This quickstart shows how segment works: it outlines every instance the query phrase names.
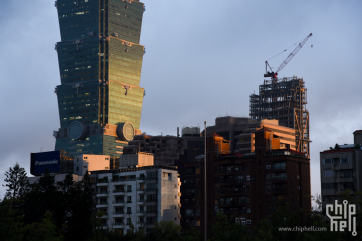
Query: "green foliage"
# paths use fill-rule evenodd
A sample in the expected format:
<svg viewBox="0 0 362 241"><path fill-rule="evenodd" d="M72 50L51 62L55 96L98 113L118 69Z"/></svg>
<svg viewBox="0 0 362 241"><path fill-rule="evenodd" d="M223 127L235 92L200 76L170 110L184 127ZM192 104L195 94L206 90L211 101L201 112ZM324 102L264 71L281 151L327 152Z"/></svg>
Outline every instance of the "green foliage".
<svg viewBox="0 0 362 241"><path fill-rule="evenodd" d="M5 199L11 199L12 201L12 205L14 205L16 200L22 196L25 190L24 188L26 184L27 180L27 174L24 168L20 167L18 163L16 163L14 167L10 167L8 171L5 172L6 179L5 177L4 182L5 180L6 184L2 186L7 187L5 197Z"/></svg>
<svg viewBox="0 0 362 241"><path fill-rule="evenodd" d="M26 241L40 241L38 240L47 241L63 241L64 239L62 235L58 235L57 228L54 224L52 218L52 214L48 211L46 211L45 215L44 213L44 218L42 218L41 222L35 222L31 224L26 225L23 230L25 238Z"/></svg>
<svg viewBox="0 0 362 241"><path fill-rule="evenodd" d="M180 225L175 225L173 221L162 221L160 222L156 222L155 221L153 230L150 235L151 240L160 241L168 241L170 240L175 241L179 240L180 231L181 229Z"/></svg>
<svg viewBox="0 0 362 241"><path fill-rule="evenodd" d="M233 223L228 220L227 216L222 214L219 211L216 215L216 221L214 225L212 225L210 240L215 241L229 241L242 240L246 240L246 227L243 225Z"/></svg>
<svg viewBox="0 0 362 241"><path fill-rule="evenodd" d="M21 220L21 217L16 215L16 213L12 208L12 204L10 200L4 200L0 205L0 240L17 241L19 241L23 239L22 228L23 224Z"/></svg>

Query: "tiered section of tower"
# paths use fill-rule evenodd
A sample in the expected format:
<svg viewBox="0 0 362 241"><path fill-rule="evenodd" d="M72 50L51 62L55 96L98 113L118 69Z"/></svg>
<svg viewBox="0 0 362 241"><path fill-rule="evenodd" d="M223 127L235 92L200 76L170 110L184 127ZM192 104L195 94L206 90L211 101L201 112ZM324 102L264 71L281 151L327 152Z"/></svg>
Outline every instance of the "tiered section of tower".
<svg viewBox="0 0 362 241"><path fill-rule="evenodd" d="M63 149L72 155L91 153L95 154L120 155L129 138L133 138L134 132L139 133L139 129L144 92L143 88L139 87L144 50L144 46L139 44L140 39L142 19L144 10L144 4L135 0L59 0L55 2L58 12L61 37L61 41L56 44L58 55L61 84L55 88L58 99L60 122L61 128L53 133L56 138L56 150ZM119 127L121 123L131 123L131 124Z"/></svg>
<svg viewBox="0 0 362 241"><path fill-rule="evenodd" d="M309 113L306 108L307 100L307 90L304 81L300 78L294 77L292 78L287 78L279 79L274 83L271 81L264 80L264 84L259 86L259 95L255 94L250 95L250 114L251 118L260 120L263 119L275 119L279 120L279 124L288 127L295 129L296 133L296 145L298 151L307 153L308 157L310 156L309 135Z"/></svg>

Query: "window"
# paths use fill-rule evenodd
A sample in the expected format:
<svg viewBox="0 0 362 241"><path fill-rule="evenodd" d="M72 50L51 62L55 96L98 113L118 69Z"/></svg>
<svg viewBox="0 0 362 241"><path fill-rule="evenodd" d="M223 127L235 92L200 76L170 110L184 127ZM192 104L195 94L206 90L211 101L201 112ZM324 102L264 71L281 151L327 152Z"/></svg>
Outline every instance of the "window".
<svg viewBox="0 0 362 241"><path fill-rule="evenodd" d="M249 208L248 207L246 212L248 213L251 213L251 209Z"/></svg>
<svg viewBox="0 0 362 241"><path fill-rule="evenodd" d="M334 170L323 170L323 177L330 177L334 176Z"/></svg>
<svg viewBox="0 0 362 241"><path fill-rule="evenodd" d="M127 203L132 203L132 197L131 196L127 196Z"/></svg>
<svg viewBox="0 0 362 241"><path fill-rule="evenodd" d="M127 207L127 214L132 214L132 210L131 207Z"/></svg>
<svg viewBox="0 0 362 241"><path fill-rule="evenodd" d="M286 163L284 162L278 162L280 163L275 163L271 166L273 166L273 169L285 169L286 167Z"/></svg>
<svg viewBox="0 0 362 241"><path fill-rule="evenodd" d="M340 161L340 163L349 163L349 157L344 157L346 158L341 158Z"/></svg>
<svg viewBox="0 0 362 241"><path fill-rule="evenodd" d="M322 189L334 189L335 188L335 184L333 183L322 183Z"/></svg>
<svg viewBox="0 0 362 241"><path fill-rule="evenodd" d="M354 183L343 183L342 185L342 189L345 190L354 190Z"/></svg>
<svg viewBox="0 0 362 241"><path fill-rule="evenodd" d="M200 220L197 220L196 222L196 226L200 226Z"/></svg>
<svg viewBox="0 0 362 241"><path fill-rule="evenodd" d="M341 172L341 174L340 178L353 178L353 171L351 170L346 170L348 171Z"/></svg>
<svg viewBox="0 0 362 241"><path fill-rule="evenodd" d="M323 159L322 162L324 164L333 164L334 163L332 159Z"/></svg>
<svg viewBox="0 0 362 241"><path fill-rule="evenodd" d="M246 198L246 203L250 203L251 198Z"/></svg>

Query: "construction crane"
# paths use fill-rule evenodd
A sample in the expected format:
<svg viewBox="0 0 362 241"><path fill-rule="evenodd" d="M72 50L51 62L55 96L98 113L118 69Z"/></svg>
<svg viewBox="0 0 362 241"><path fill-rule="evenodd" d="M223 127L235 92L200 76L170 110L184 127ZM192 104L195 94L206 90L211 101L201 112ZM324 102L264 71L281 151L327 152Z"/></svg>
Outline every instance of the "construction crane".
<svg viewBox="0 0 362 241"><path fill-rule="evenodd" d="M266 67L266 74L264 74L264 77L270 77L272 78L272 82L275 83L277 82L277 78L278 74L290 61L299 51L307 41L309 38L313 36L311 32L303 41L298 44L298 45L289 55L282 63L279 67L276 72L273 72L272 69L269 64L268 61L265 61ZM268 71L268 65L269 67L271 72Z"/></svg>

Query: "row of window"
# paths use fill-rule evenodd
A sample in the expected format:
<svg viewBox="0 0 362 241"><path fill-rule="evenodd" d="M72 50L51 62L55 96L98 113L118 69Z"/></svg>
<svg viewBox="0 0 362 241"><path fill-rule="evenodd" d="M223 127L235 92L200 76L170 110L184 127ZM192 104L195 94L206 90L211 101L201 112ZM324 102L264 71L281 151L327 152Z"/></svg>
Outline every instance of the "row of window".
<svg viewBox="0 0 362 241"><path fill-rule="evenodd" d="M354 176L354 171L352 170L347 170L343 171L339 171L339 177L342 178L353 178ZM334 177L334 176L338 177L338 171L332 170L323 170L322 172L322 176L325 177Z"/></svg>
<svg viewBox="0 0 362 241"><path fill-rule="evenodd" d="M353 183L339 183L341 184L335 183L322 183L322 189L338 189L338 185L340 185L340 189L343 190L355 190L355 184Z"/></svg>
<svg viewBox="0 0 362 241"><path fill-rule="evenodd" d="M336 158L322 159L322 164L331 164L344 163L348 163L350 162L350 158L348 157L343 157L339 158Z"/></svg>

